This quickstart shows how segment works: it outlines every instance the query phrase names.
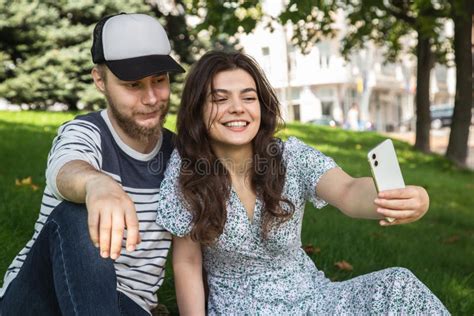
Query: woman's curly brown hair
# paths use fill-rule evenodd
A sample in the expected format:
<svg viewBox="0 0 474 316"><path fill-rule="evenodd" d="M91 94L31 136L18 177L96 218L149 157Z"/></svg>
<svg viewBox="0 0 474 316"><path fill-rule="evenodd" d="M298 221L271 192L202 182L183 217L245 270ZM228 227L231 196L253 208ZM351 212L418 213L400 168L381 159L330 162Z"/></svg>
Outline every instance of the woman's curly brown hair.
<svg viewBox="0 0 474 316"><path fill-rule="evenodd" d="M251 171L251 186L263 201L262 236L266 238L271 228L277 226L291 217L294 211L294 205L288 200L282 197L286 171L283 161L281 141L274 136L281 122L280 105L274 91L260 68L252 58L239 52L212 51L204 55L192 68L187 77L177 118L177 148L182 160L179 182L179 188L189 210L193 216L193 227L190 234L192 239L205 244L211 244L222 234L227 217L226 209L230 194L231 182L230 176L225 166L212 151L207 125L203 118L204 109L209 92L213 90L213 79L219 72L239 69L246 71L255 80L261 111L261 120L260 127L253 141L253 158ZM283 203L287 205L287 209L282 208Z"/></svg>

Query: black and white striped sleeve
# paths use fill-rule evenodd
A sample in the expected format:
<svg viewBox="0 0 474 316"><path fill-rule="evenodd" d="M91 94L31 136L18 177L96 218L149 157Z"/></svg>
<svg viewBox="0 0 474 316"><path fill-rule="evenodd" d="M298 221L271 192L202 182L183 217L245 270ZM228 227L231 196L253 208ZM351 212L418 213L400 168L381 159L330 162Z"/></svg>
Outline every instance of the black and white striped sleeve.
<svg viewBox="0 0 474 316"><path fill-rule="evenodd" d="M87 121L76 119L64 124L59 128L58 133L53 142L48 158L46 173L46 184L50 191L54 194L56 198L64 200L64 198L58 191L56 183L56 178L61 168L67 163L74 160L80 160L88 163L97 170L101 170L102 161L100 129L95 125Z"/></svg>

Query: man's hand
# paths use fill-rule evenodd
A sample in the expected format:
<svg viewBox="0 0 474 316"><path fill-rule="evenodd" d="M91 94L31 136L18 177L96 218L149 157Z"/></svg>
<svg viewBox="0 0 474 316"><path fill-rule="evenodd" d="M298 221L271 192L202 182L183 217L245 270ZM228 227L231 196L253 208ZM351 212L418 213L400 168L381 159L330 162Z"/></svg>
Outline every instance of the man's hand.
<svg viewBox="0 0 474 316"><path fill-rule="evenodd" d="M420 219L428 211L429 205L429 198L428 194L424 188L417 186L408 186L402 189L389 190L380 192L374 202L376 204L378 213L386 217L394 218L394 222L389 222L385 220L380 220L380 225L385 226L409 223Z"/></svg>
<svg viewBox="0 0 474 316"><path fill-rule="evenodd" d="M117 182L107 175L99 173L95 177L91 177L85 184L85 201L88 212L88 220L89 232L93 243L100 248L101 257L105 258L110 257L115 260L120 256L121 249L124 232L124 228L127 227L126 246L127 251L135 251L136 245L140 242L139 225L134 203Z"/></svg>
<svg viewBox="0 0 474 316"><path fill-rule="evenodd" d="M58 173L56 179L49 179L50 182L56 181L58 193L65 199L77 203L85 203L88 211L88 220L89 232L93 243L100 248L101 256L105 258L110 257L114 259L118 258L120 255L125 226L127 228L126 247L128 251L133 251L140 241L138 220L134 203L115 180L106 174L96 169L87 162L80 160L73 160L63 165Z"/></svg>

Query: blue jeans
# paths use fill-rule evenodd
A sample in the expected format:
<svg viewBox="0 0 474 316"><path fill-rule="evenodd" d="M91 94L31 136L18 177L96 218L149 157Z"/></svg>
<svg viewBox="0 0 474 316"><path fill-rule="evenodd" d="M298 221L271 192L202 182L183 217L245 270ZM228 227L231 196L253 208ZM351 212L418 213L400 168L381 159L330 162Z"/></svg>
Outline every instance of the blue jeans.
<svg viewBox="0 0 474 316"><path fill-rule="evenodd" d="M22 315L149 315L146 311L121 292L117 291L116 285L117 281L113 261L100 257L99 252L90 239L87 221L87 211L85 206L68 202L63 202L54 209L30 251L19 273L9 286L4 296L0 301L0 316Z"/></svg>

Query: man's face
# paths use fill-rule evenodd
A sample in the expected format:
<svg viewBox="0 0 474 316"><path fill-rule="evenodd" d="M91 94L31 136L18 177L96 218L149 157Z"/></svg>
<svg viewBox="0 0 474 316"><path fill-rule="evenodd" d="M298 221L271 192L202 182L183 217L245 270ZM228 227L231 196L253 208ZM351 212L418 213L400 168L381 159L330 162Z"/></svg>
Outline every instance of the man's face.
<svg viewBox="0 0 474 316"><path fill-rule="evenodd" d="M96 79L96 84L106 97L110 108L109 116L120 128L126 134L133 139L141 141L146 141L157 137L159 134L168 110L168 104L170 93L170 86L169 79L167 74L163 74L146 77L142 79L134 81L123 81L116 77L108 68L104 67L106 72L106 79L99 84Z"/></svg>

